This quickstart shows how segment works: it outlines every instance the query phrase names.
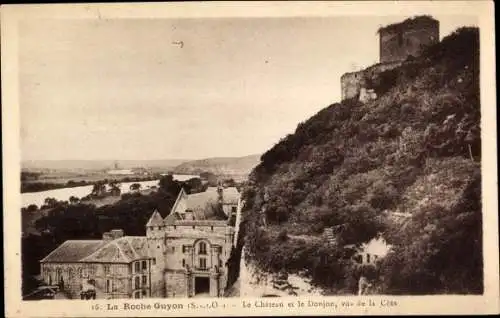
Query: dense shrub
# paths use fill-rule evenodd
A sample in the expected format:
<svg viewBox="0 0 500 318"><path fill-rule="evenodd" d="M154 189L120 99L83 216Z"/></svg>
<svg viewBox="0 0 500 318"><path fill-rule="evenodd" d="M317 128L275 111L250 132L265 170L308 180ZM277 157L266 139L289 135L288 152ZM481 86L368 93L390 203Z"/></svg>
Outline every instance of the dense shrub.
<svg viewBox="0 0 500 318"><path fill-rule="evenodd" d="M382 73L375 84L379 98L364 105L353 99L328 106L298 126L294 134L288 135L261 157L261 162L253 171L245 195L246 240L248 257L256 261L264 271L296 271L305 269L315 282L329 288L352 290L358 272L344 256L341 244L362 244L381 231L394 244L394 250L378 268L376 290L383 293L482 293L480 176L481 145L480 132L479 71L478 29L462 28L427 50L422 56L411 59L396 69ZM326 227L341 226L345 229L337 237L338 247L327 247L319 235ZM405 225L386 217L386 211L413 213L412 221ZM304 235L304 241L295 240L292 235Z"/></svg>

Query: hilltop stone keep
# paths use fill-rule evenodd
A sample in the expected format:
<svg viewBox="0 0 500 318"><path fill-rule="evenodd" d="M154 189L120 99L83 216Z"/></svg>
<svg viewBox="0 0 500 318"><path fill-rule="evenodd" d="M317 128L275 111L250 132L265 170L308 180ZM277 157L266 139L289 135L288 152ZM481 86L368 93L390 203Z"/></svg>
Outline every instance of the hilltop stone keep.
<svg viewBox="0 0 500 318"><path fill-rule="evenodd" d="M380 62L361 71L346 73L341 77L342 100L354 98L358 98L362 103L377 98L377 93L374 88L375 84L381 81L379 74L383 72L396 68L409 58L419 56L424 48L438 42L439 40L439 22L431 17L427 16L419 16L383 27L378 30L380 47Z"/></svg>
<svg viewBox="0 0 500 318"><path fill-rule="evenodd" d="M240 195L235 187L208 187L204 193L188 194L181 190L168 216L164 218L155 209L146 225L146 236L125 236L123 230L113 230L103 234L102 240L70 240L65 242L40 261L42 278L49 285L54 286L69 298L88 299L198 297L222 297L226 287L228 274L228 261L233 247L235 230L231 222L241 208Z"/></svg>

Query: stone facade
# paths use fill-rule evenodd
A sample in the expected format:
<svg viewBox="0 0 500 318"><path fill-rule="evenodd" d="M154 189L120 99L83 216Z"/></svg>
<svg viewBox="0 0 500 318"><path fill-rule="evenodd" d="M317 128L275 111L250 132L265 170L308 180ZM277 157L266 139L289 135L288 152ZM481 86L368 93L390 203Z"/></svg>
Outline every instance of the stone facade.
<svg viewBox="0 0 500 318"><path fill-rule="evenodd" d="M241 207L239 195L235 189L231 189L224 195L225 189L208 189L207 192L190 195L181 190L171 212L166 218L162 218L158 211L154 211L146 226L146 237L124 236L122 230L114 230L104 233L102 240L88 240L66 241L41 261L41 270L44 281L49 285L57 285L69 298L78 299L90 292L97 298L140 298L151 297L155 298L176 297L219 297L223 295L227 284L228 270L228 262L234 242L234 229L229 223L231 215ZM225 217L213 214L213 203L219 204L220 210Z"/></svg>
<svg viewBox="0 0 500 318"><path fill-rule="evenodd" d="M361 71L346 73L341 76L341 96L343 100L355 98L364 103L377 98L377 93L374 89L373 84L381 73L398 67L411 56L416 57L422 53L422 49L439 41L439 21L429 17L423 16L412 18L399 23L393 24L379 29L380 55L380 62Z"/></svg>
<svg viewBox="0 0 500 318"><path fill-rule="evenodd" d="M77 299L81 298L81 292L85 285L90 284L95 288L97 298L111 299L132 298L146 297L150 295L150 266L149 259L128 264L116 264L75 263L65 263L43 262L41 265L41 271L43 279L48 285L58 285L60 289L71 299ZM141 265L140 269L135 271L134 264L137 263ZM142 270L143 263L145 264Z"/></svg>
<svg viewBox="0 0 500 318"><path fill-rule="evenodd" d="M439 41L439 21L427 16L420 16L412 19L408 19L400 23L390 25L380 29L379 31L380 53L380 63L399 61L404 61L410 56L416 57L420 55L424 47L431 45Z"/></svg>
<svg viewBox="0 0 500 318"><path fill-rule="evenodd" d="M366 94L373 89L372 85L377 82L381 73L391 70L402 65L401 61L394 61L396 62L379 63L357 72L345 73L341 78L342 100L356 98L363 102L376 98L376 95L364 96L362 94L362 90Z"/></svg>

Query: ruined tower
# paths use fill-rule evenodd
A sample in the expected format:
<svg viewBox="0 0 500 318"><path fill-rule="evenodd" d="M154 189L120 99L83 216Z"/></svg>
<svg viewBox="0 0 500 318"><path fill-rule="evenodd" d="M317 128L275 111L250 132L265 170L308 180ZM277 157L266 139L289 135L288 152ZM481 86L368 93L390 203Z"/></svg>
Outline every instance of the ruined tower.
<svg viewBox="0 0 500 318"><path fill-rule="evenodd" d="M416 17L407 19L401 22L385 26L378 30L380 47L380 62L360 71L346 73L341 76L341 96L342 100L355 98L364 103L377 98L378 93L373 84L380 81L380 74L395 68L402 64L410 57L417 57L421 55L424 48L439 42L439 21L436 20L429 16L418 16Z"/></svg>
<svg viewBox="0 0 500 318"><path fill-rule="evenodd" d="M380 62L383 63L399 61L404 61L410 56L417 57L422 53L422 49L439 41L439 21L436 20L429 16L419 16L407 19L399 23L395 23L378 29L380 48Z"/></svg>

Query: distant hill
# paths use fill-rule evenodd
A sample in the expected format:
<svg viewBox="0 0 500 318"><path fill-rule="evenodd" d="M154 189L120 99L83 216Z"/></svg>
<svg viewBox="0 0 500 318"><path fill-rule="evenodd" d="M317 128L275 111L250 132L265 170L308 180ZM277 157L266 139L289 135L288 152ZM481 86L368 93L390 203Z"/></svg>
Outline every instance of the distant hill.
<svg viewBox="0 0 500 318"><path fill-rule="evenodd" d="M23 170L57 170L74 171L105 170L114 168L116 162L121 169L139 168L139 167L152 169L169 170L186 161L182 159L166 159L162 160L87 160L37 160L23 161L21 164Z"/></svg>
<svg viewBox="0 0 500 318"><path fill-rule="evenodd" d="M250 156L238 157L226 157L210 158L185 162L177 166L172 170L176 173L189 174L198 174L204 172L210 172L218 175L247 176L251 171L260 161L260 155L248 155Z"/></svg>

